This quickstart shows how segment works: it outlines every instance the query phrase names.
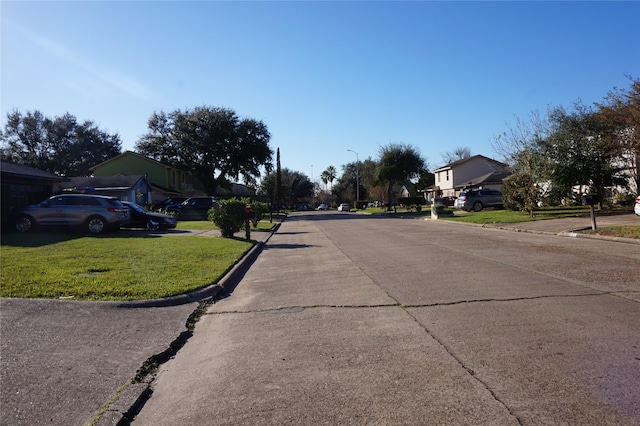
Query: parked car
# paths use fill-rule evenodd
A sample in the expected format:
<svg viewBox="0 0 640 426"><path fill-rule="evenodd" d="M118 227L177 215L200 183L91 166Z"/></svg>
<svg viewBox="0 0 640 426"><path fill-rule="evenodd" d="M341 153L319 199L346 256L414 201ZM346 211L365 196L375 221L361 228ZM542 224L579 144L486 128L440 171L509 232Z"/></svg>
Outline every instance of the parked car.
<svg viewBox="0 0 640 426"><path fill-rule="evenodd" d="M640 196L638 196L635 201L634 211L636 215L640 215Z"/></svg>
<svg viewBox="0 0 640 426"><path fill-rule="evenodd" d="M329 204L323 203L318 206L317 210L328 210L329 206L327 205Z"/></svg>
<svg viewBox="0 0 640 426"><path fill-rule="evenodd" d="M349 212L350 210L350 205L347 203L343 203L339 205L337 210L341 212Z"/></svg>
<svg viewBox="0 0 640 426"><path fill-rule="evenodd" d="M178 205L183 202L188 198L185 197L171 197L163 200L159 202L154 204L154 209L156 210L163 211L167 209L169 207Z"/></svg>
<svg viewBox="0 0 640 426"><path fill-rule="evenodd" d="M81 228L93 234L98 234L108 230L118 230L123 223L129 220L129 210L115 197L85 194L64 194L54 196L38 204L27 206L15 212L14 217L15 228L20 232L29 232L39 227L64 226Z"/></svg>
<svg viewBox="0 0 640 426"><path fill-rule="evenodd" d="M478 190L472 190L461 192L456 200L453 207L469 211L473 210L478 212L487 207L502 208L503 206L502 194L499 190L485 189Z"/></svg>
<svg viewBox="0 0 640 426"><path fill-rule="evenodd" d="M189 198L180 204L179 205L171 206L166 209L166 213L173 216L179 220L208 220L208 211L212 208L218 208L218 202L216 198L212 196L208 196L206 197L193 197Z"/></svg>
<svg viewBox="0 0 640 426"><path fill-rule="evenodd" d="M135 203L122 201L124 202L121 203L129 209L129 220L120 227L125 228L145 228L150 231L154 231L160 229L172 229L176 227L177 221L173 216L149 211Z"/></svg>
<svg viewBox="0 0 640 426"><path fill-rule="evenodd" d="M456 197L451 196L447 196L445 197L435 198L435 203L438 204L438 203L446 206L450 207L454 206L456 198Z"/></svg>

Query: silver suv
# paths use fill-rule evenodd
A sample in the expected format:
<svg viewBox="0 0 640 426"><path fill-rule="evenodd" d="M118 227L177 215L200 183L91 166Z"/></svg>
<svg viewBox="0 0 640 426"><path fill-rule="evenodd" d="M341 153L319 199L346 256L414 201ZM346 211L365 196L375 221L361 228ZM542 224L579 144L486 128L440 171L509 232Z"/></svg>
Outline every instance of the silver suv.
<svg viewBox="0 0 640 426"><path fill-rule="evenodd" d="M120 202L118 198L106 196L83 194L65 194L54 196L36 205L26 206L16 212L14 222L16 229L21 232L29 232L37 227L52 226L72 226L85 229L93 234L98 234L108 230L117 230L129 217L128 209Z"/></svg>
<svg viewBox="0 0 640 426"><path fill-rule="evenodd" d="M472 190L461 192L456 200L453 207L469 211L473 210L478 212L487 207L502 208L503 206L502 194L499 190L485 189L478 190Z"/></svg>

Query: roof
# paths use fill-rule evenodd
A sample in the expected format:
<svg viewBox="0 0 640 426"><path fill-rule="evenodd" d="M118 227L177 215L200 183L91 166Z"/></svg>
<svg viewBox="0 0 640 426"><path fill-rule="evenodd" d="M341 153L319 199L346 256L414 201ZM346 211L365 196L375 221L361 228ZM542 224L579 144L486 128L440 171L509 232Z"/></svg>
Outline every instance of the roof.
<svg viewBox="0 0 640 426"><path fill-rule="evenodd" d="M69 183L65 185L69 188L82 189L104 190L108 189L111 190L122 189L122 190L131 188L137 184L142 179L144 179L144 175L119 175L115 176L93 177L75 177L69 178Z"/></svg>
<svg viewBox="0 0 640 426"><path fill-rule="evenodd" d="M508 165L488 157L481 155L476 155L455 161L439 168L433 171L435 172L451 168L454 168L460 165L477 158L481 158L499 167L504 168L508 167Z"/></svg>
<svg viewBox="0 0 640 426"><path fill-rule="evenodd" d="M505 170L496 171L477 177L467 182L459 187L471 187L489 184L502 184L504 179L512 173L507 169L503 169Z"/></svg>
<svg viewBox="0 0 640 426"><path fill-rule="evenodd" d="M18 177L24 179L51 180L49 181L64 181L68 178L59 176L55 174L28 166L19 164L4 160L0 160L0 169L3 176Z"/></svg>

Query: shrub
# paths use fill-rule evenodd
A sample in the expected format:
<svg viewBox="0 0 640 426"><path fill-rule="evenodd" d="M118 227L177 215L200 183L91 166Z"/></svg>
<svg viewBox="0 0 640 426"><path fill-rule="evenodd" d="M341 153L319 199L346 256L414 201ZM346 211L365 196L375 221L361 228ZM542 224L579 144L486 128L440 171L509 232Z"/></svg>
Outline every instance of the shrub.
<svg viewBox="0 0 640 426"><path fill-rule="evenodd" d="M212 221L221 231L222 237L227 238L231 238L244 227L245 217L245 208L248 202L235 198L232 199L220 200L217 208L211 209L209 212L209 217Z"/></svg>
<svg viewBox="0 0 640 426"><path fill-rule="evenodd" d="M245 228L246 216L246 205L251 206L252 215L251 220L255 229L257 223L265 213L269 212L269 204L256 201L252 201L248 198L231 198L233 199L220 200L218 207L209 211L209 219L220 229L221 233L224 238L231 238L238 232Z"/></svg>
<svg viewBox="0 0 640 426"><path fill-rule="evenodd" d="M532 176L525 174L521 174L517 173L506 179L502 188L503 200L505 206L512 210L520 210L529 212L530 215L533 215L533 211L537 208L540 196L540 191L536 184Z"/></svg>

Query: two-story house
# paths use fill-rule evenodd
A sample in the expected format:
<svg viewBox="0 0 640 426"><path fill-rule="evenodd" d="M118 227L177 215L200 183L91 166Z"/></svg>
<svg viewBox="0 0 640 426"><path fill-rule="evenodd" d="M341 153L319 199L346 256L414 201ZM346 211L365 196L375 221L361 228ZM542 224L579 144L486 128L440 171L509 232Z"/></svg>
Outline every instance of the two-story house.
<svg viewBox="0 0 640 426"><path fill-rule="evenodd" d="M205 193L194 188L194 177L189 173L164 164L131 151L126 151L121 154L97 165L92 168L95 177L104 177L124 175L127 176L144 175L153 188L152 197L151 202L157 202L165 198L173 196L191 196L206 195Z"/></svg>
<svg viewBox="0 0 640 426"><path fill-rule="evenodd" d="M426 190L427 197L438 196L450 197L459 195L462 190L480 188L501 190L504 178L510 176L510 170L508 165L493 159L480 155L476 155L456 161L445 166L439 168L434 171L435 179L435 183L433 187Z"/></svg>

